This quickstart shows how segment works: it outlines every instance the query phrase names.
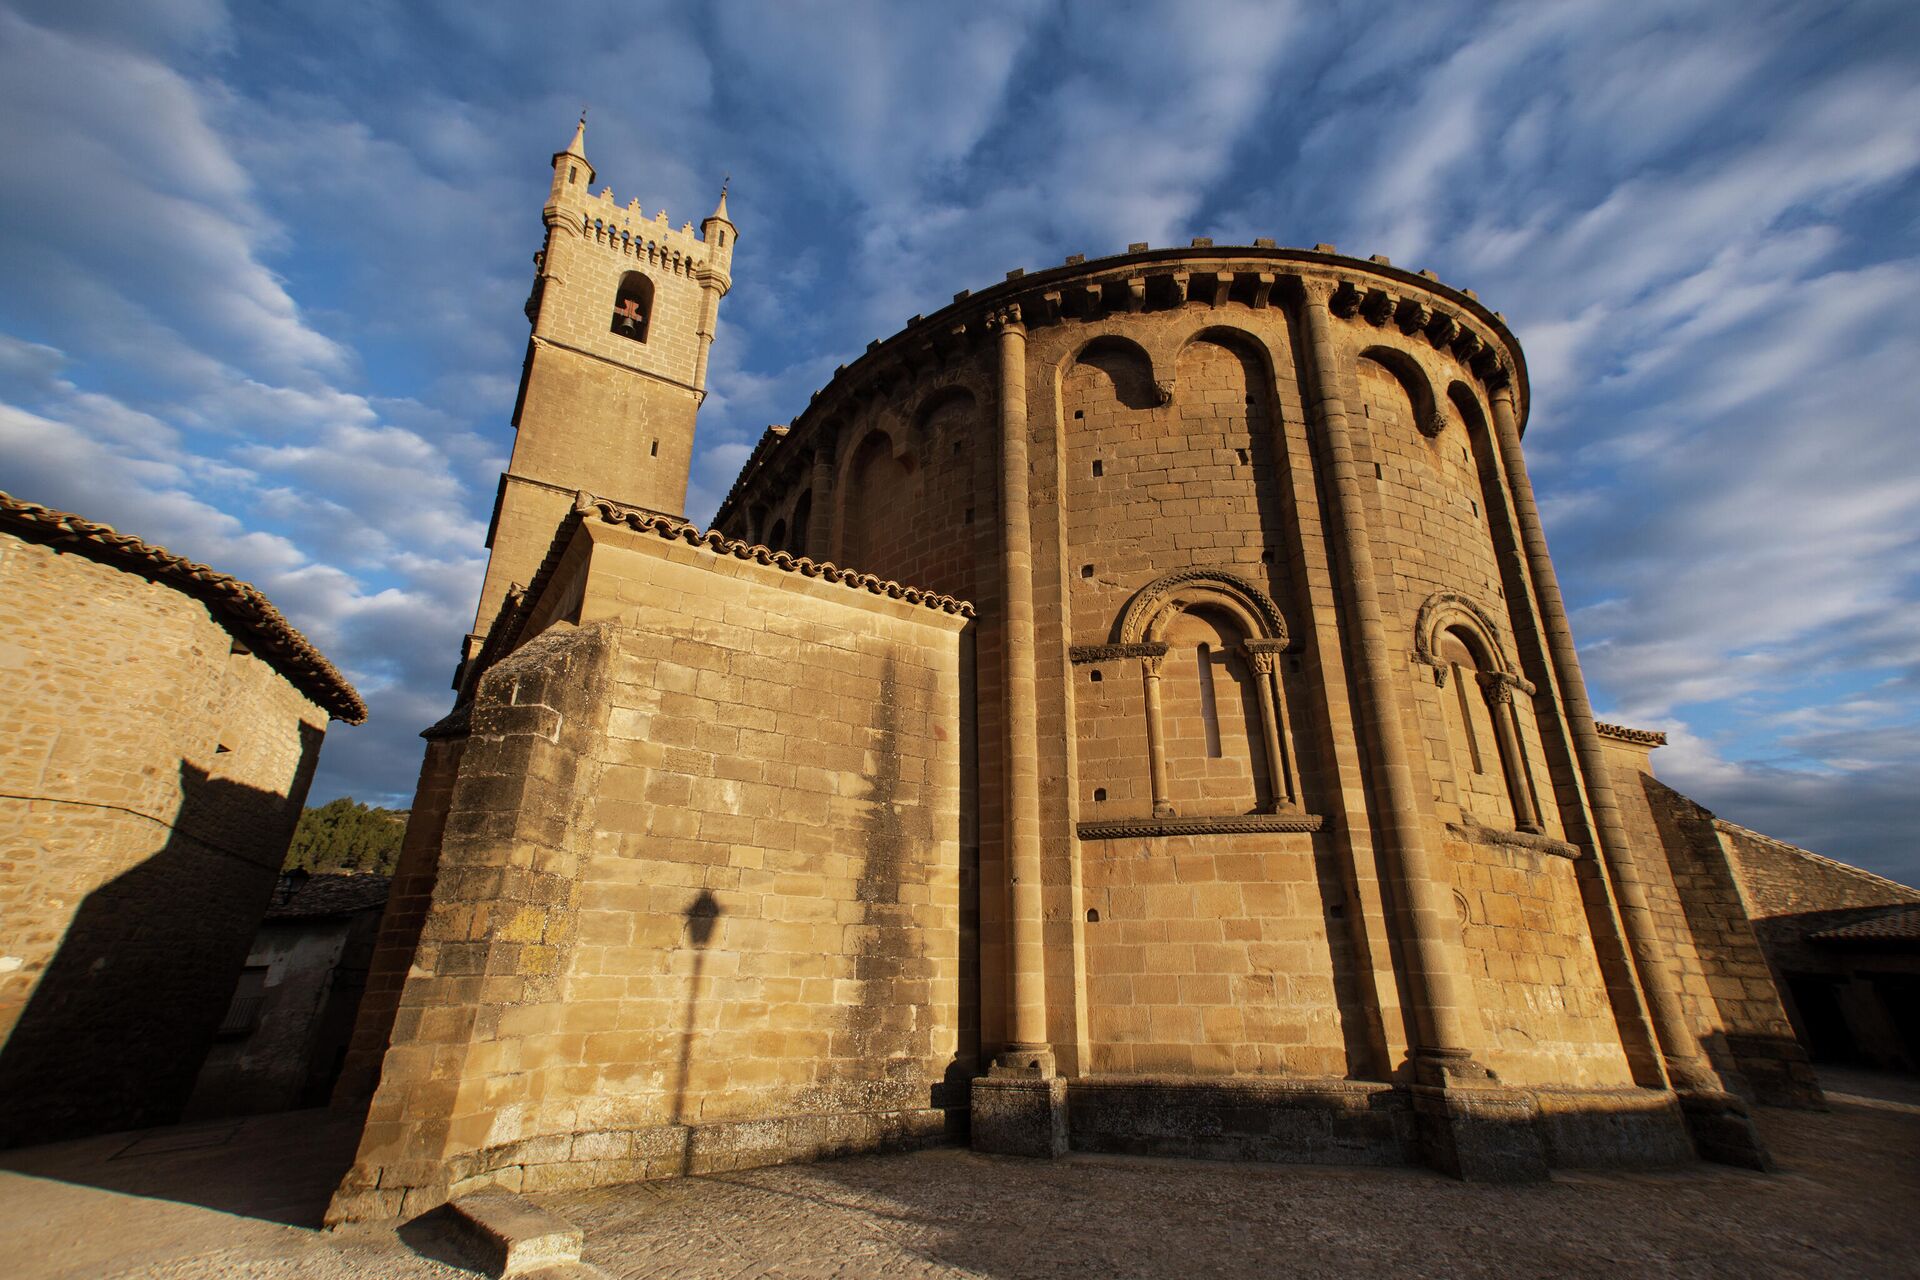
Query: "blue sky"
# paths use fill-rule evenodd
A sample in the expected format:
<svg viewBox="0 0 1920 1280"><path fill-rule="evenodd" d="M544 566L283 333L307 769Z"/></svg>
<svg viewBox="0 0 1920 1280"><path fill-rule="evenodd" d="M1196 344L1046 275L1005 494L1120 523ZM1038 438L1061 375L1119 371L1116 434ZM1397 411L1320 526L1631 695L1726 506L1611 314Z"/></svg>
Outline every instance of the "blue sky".
<svg viewBox="0 0 1920 1280"><path fill-rule="evenodd" d="M503 461L548 160L590 103L589 154L618 197L697 221L729 172L741 236L698 439L691 514L705 519L763 426L794 416L834 367L962 288L1133 242L1321 243L1431 269L1506 313L1529 354L1535 398L1527 450L1601 714L1671 734L1659 772L1725 817L1912 882L1920 877L1920 9L1911 3L1099 3L595 5L0 1L0 488L111 523L258 583L353 679L373 709L368 726L332 730L314 793L405 803L478 588L487 511Z"/></svg>

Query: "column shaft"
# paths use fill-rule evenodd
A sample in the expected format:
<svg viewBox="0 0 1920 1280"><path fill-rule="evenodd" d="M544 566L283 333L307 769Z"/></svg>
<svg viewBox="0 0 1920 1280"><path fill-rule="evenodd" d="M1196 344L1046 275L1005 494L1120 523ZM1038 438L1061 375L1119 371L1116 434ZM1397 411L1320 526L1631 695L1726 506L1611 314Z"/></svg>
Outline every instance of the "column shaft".
<svg viewBox="0 0 1920 1280"><path fill-rule="evenodd" d="M833 520L833 454L828 446L816 450L813 459L808 527L805 533L804 554L817 561L832 559L831 539Z"/></svg>
<svg viewBox="0 0 1920 1280"><path fill-rule="evenodd" d="M1002 552L1007 805L1006 836L1010 918L1008 930L1012 1009L1009 1043L1003 1061L1025 1068L1039 1066L1047 1076L1053 1074L1047 1034L1039 806L1033 581L1024 328L1015 309L999 314Z"/></svg>
<svg viewBox="0 0 1920 1280"><path fill-rule="evenodd" d="M1169 797L1160 683L1163 660L1161 656L1142 657L1142 666L1147 725L1152 812L1155 817L1170 816L1174 813Z"/></svg>
<svg viewBox="0 0 1920 1280"><path fill-rule="evenodd" d="M1262 722L1263 740L1266 752L1270 785L1271 810L1277 812L1293 798L1289 793L1286 762L1282 754L1282 737L1277 713L1274 686L1276 659L1272 654L1244 653L1243 660L1247 661L1255 682Z"/></svg>
<svg viewBox="0 0 1920 1280"><path fill-rule="evenodd" d="M1344 404L1338 390L1336 359L1326 298L1310 284L1303 302L1312 380L1312 417L1321 434L1335 538L1343 570L1335 577L1358 637L1360 716L1374 759L1372 794L1382 805L1383 851L1398 885L1410 967L1410 994L1419 1023L1420 1050L1436 1058L1470 1058L1458 980L1444 939L1452 908L1445 889L1436 880L1423 842L1412 772L1401 722L1391 652L1383 619Z"/></svg>
<svg viewBox="0 0 1920 1280"><path fill-rule="evenodd" d="M1667 963L1620 812L1587 694L1564 603L1551 560L1520 445L1511 383L1496 390L1491 400L1494 425L1540 610L1548 648L1593 814L1595 831L1616 890L1623 927L1668 1071L1677 1087L1719 1089L1719 1081L1704 1059L1682 1008L1677 985Z"/></svg>

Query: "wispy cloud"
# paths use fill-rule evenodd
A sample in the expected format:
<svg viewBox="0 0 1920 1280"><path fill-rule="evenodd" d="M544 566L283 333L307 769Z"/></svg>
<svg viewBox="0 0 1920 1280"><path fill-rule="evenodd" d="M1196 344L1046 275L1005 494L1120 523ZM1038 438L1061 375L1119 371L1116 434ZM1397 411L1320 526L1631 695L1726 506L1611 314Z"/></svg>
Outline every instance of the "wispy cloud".
<svg viewBox="0 0 1920 1280"><path fill-rule="evenodd" d="M1434 269L1504 310L1528 350L1535 397L1528 449L1598 697L1610 714L1670 729L1662 773L1733 819L1912 878L1920 745L1920 455L1909 445L1920 318L1920 13L1902 4L1433 3L1378 6L997 2L960 10L876 4L638 6L526 16L511 4L392 6L354 16L171 0L113 12L37 1L0 9L0 109L10 176L0 200L0 446L8 483L254 578L368 688L374 723L330 738L320 790L404 797L472 604L493 477L503 464L546 161L584 101L602 180L681 221L700 217L729 171L742 234L692 474L692 514L708 515L764 424L786 420L864 342L1011 268L1198 235L1322 242Z"/></svg>

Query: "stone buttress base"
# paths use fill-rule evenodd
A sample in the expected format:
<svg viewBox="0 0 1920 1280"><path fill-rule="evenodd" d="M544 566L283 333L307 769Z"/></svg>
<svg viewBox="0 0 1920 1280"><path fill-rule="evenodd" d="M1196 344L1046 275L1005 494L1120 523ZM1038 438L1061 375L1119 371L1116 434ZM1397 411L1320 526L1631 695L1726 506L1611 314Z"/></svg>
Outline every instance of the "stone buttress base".
<svg viewBox="0 0 1920 1280"><path fill-rule="evenodd" d="M965 1137L965 1109L955 1108L789 1115L691 1126L664 1125L630 1130L597 1130L533 1137L437 1159L356 1165L345 1177L326 1215L327 1224L412 1218L456 1197L491 1187L533 1194L856 1155L909 1150L957 1143Z"/></svg>
<svg viewBox="0 0 1920 1280"><path fill-rule="evenodd" d="M1670 1166L1696 1158L1679 1094L1635 1088L1518 1088L1482 1080L1410 1085L1338 1079L1214 1079L1172 1076L1111 1076L1067 1080L977 1079L973 1087L972 1141L976 1150L1046 1157L1073 1151L1267 1162L1389 1166L1424 1164L1469 1181L1509 1182L1545 1179L1550 1168L1626 1168Z"/></svg>
<svg viewBox="0 0 1920 1280"><path fill-rule="evenodd" d="M1702 1159L1765 1172L1773 1168L1771 1159L1759 1135L1744 1100L1730 1093L1706 1090L1682 1090L1678 1096L1688 1132Z"/></svg>
<svg viewBox="0 0 1920 1280"><path fill-rule="evenodd" d="M1057 1076L996 1075L976 1078L971 1084L971 1144L974 1150L990 1153L1050 1158L1066 1154L1068 1147L1068 1082Z"/></svg>

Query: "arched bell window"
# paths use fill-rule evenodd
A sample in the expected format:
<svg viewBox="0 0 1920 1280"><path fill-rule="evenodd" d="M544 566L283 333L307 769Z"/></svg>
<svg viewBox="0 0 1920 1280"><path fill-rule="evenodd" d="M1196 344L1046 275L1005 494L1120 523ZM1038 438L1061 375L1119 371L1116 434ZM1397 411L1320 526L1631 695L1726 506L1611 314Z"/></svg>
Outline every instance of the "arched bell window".
<svg viewBox="0 0 1920 1280"><path fill-rule="evenodd" d="M610 325L612 333L643 343L647 341L654 303L654 285L646 275L638 271L628 271L623 277L617 292Z"/></svg>

